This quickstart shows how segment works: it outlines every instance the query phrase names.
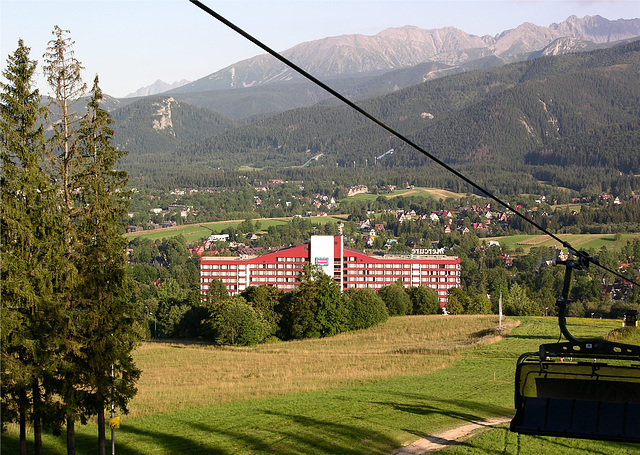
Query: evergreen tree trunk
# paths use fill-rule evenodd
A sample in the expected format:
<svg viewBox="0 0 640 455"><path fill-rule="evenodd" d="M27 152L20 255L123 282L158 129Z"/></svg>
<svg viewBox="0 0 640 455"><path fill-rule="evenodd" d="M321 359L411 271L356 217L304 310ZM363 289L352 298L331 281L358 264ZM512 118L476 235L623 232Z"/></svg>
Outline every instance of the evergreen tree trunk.
<svg viewBox="0 0 640 455"><path fill-rule="evenodd" d="M98 455L106 455L106 442L105 419L105 412L103 407L98 412Z"/></svg>
<svg viewBox="0 0 640 455"><path fill-rule="evenodd" d="M33 402L33 419L34 441L34 451L35 455L42 455L42 406L40 388L39 380L36 378L34 379L32 396Z"/></svg>
<svg viewBox="0 0 640 455"><path fill-rule="evenodd" d="M75 455L76 451L75 432L75 421L71 417L67 417L67 455Z"/></svg>
<svg viewBox="0 0 640 455"><path fill-rule="evenodd" d="M20 403L19 408L19 421L20 443L19 442L20 449L20 455L27 455L26 440L26 418L27 398L26 391L21 390L19 394L19 399Z"/></svg>

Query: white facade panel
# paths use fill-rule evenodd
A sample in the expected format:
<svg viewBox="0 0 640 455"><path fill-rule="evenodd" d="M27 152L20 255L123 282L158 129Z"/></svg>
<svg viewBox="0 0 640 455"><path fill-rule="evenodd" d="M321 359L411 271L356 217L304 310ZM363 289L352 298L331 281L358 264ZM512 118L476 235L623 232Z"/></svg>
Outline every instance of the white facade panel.
<svg viewBox="0 0 640 455"><path fill-rule="evenodd" d="M318 266L325 273L331 277L334 277L334 266L335 262L334 253L334 236L327 236L316 235L311 236L310 249L310 254L311 264Z"/></svg>

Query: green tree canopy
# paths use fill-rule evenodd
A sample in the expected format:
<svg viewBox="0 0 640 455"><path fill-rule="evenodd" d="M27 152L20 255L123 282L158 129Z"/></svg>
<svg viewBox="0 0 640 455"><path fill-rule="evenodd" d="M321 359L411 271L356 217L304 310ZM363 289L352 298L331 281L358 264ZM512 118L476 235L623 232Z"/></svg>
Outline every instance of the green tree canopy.
<svg viewBox="0 0 640 455"><path fill-rule="evenodd" d="M389 316L387 310L387 308L380 296L372 289L365 288L363 289L349 289L343 292L343 297L345 309L348 316L348 329L353 330L362 329L374 326L387 320Z"/></svg>
<svg viewBox="0 0 640 455"><path fill-rule="evenodd" d="M387 307L388 312L390 316L400 316L409 314L411 310L412 306L411 300L404 287L401 283L396 282L390 285L382 287L378 292L378 294L382 299Z"/></svg>
<svg viewBox="0 0 640 455"><path fill-rule="evenodd" d="M437 314L440 307L438 295L436 291L429 287L425 286L417 286L409 289L409 294L412 306L412 314Z"/></svg>

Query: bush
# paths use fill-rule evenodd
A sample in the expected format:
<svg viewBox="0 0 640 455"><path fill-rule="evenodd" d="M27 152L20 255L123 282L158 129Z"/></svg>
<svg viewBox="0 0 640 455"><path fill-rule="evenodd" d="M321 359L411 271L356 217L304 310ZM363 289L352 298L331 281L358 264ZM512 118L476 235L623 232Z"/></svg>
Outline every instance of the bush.
<svg viewBox="0 0 640 455"><path fill-rule="evenodd" d="M237 299L234 299L220 309L220 311L213 320L212 324L216 343L223 345L233 345L244 346L253 345L262 342L267 336L266 324L249 305Z"/></svg>
<svg viewBox="0 0 640 455"><path fill-rule="evenodd" d="M412 308L412 314L416 315L437 314L440 307L438 295L435 290L426 286L419 286L408 289Z"/></svg>
<svg viewBox="0 0 640 455"><path fill-rule="evenodd" d="M343 293L343 298L344 304L348 317L347 325L350 330L362 329L374 326L387 320L389 316L386 305L380 297L375 291L366 288L364 289L349 289Z"/></svg>
<svg viewBox="0 0 640 455"><path fill-rule="evenodd" d="M465 314L487 314L491 313L491 303L485 294L480 294L469 297L467 305L465 309Z"/></svg>
<svg viewBox="0 0 640 455"><path fill-rule="evenodd" d="M464 313L464 308L457 295L450 295L446 307L448 313L456 315L459 315Z"/></svg>
<svg viewBox="0 0 640 455"><path fill-rule="evenodd" d="M210 329L207 324L202 323L208 319L209 313L207 307L197 306L193 306L184 313L179 323L173 332L173 336L182 339L195 339L210 338Z"/></svg>
<svg viewBox="0 0 640 455"><path fill-rule="evenodd" d="M412 306L410 297L409 296L402 285L398 283L394 283L379 290L378 294L386 305L389 316L400 316L409 314Z"/></svg>

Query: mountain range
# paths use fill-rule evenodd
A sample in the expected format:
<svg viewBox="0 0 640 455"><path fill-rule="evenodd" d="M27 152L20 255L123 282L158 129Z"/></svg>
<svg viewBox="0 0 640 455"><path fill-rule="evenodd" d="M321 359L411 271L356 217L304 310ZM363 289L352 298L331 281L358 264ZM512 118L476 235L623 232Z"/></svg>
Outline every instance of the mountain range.
<svg viewBox="0 0 640 455"><path fill-rule="evenodd" d="M569 37L579 40L575 44L580 47L579 41L603 44L640 36L640 19L622 19L611 21L599 16L587 16L582 19L572 16L563 22L545 27L525 23L514 29L505 31L495 36L475 36L453 27L426 30L411 26L387 29L373 36L355 34L332 37L300 44L281 53L286 57L318 78L325 79L348 75L374 74L413 66L427 62L436 62L451 66L458 66L479 58L494 56L506 63L528 58L531 53L541 51L556 40ZM237 63L171 91L173 94L252 87L280 82L299 80L300 76L269 55L261 55ZM573 46L553 46L556 52L574 51Z"/></svg>
<svg viewBox="0 0 640 455"><path fill-rule="evenodd" d="M578 166L605 164L618 172L637 171L637 158L628 154L640 142L638 128L640 97L638 86L640 43L632 40L640 35L640 19L611 21L598 17L574 18L547 28L526 24L492 37L475 37L451 28L427 31L411 27L387 30L374 37L346 36L300 44L287 52L301 60L317 75L322 72L333 88L355 100L379 118L401 129L447 162L462 165L490 164L502 169L563 163ZM324 155L313 166L346 166L375 161L375 157L393 147L397 152L386 160L384 166L422 166L426 161L407 150L312 84L283 73L261 55L159 96L117 100L121 106L111 111L115 126L117 145L132 152L123 164L141 174L159 165L171 168L172 176L187 168L201 172L213 168L236 169L246 166L257 168L282 168L305 163L319 152ZM620 159L615 157L617 150L605 150L609 158L603 160L599 150L594 158L581 154L580 162L567 161L561 150L582 150L589 139L597 136L599 143L624 143ZM223 88L232 82L239 88Z"/></svg>
<svg viewBox="0 0 640 455"><path fill-rule="evenodd" d="M450 164L491 163L498 165L522 164L526 154L538 151L541 157L555 141L617 125L636 125L640 120L640 40L617 47L584 53L546 57L455 75L416 85L358 103L363 109L417 141L428 151ZM329 166L346 166L353 162L374 161L374 157L393 147L397 152L384 163L406 166L423 165L426 161L369 120L343 105L317 105L287 111L253 123L222 132L202 142L193 143L178 152L182 158L208 161L214 165L232 168L244 165L253 167L302 165L311 156L323 152L323 163ZM634 165L630 163L619 170L628 173Z"/></svg>

